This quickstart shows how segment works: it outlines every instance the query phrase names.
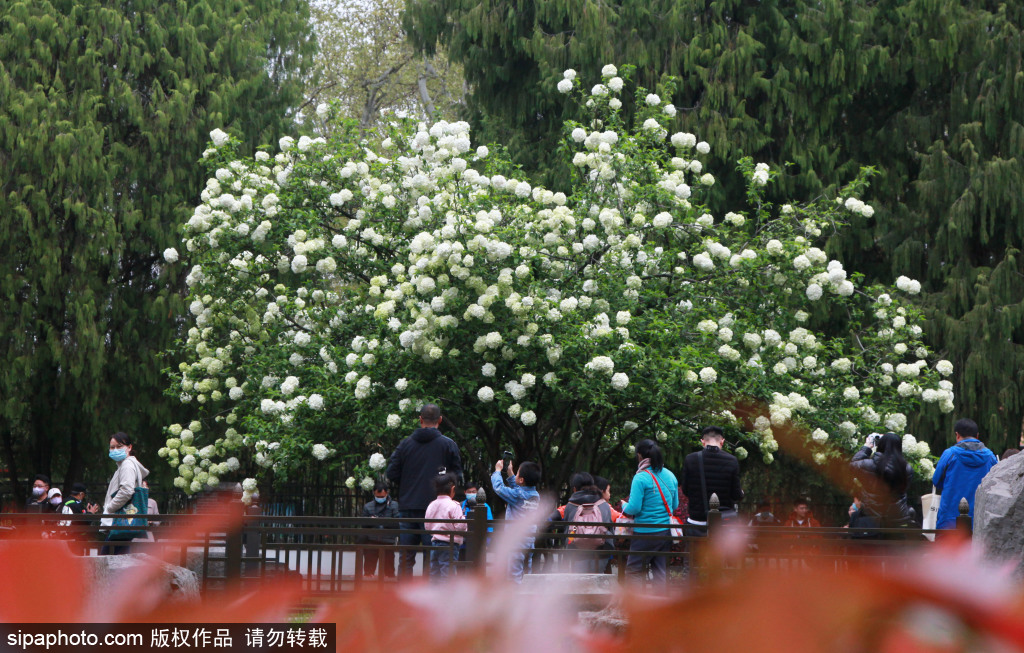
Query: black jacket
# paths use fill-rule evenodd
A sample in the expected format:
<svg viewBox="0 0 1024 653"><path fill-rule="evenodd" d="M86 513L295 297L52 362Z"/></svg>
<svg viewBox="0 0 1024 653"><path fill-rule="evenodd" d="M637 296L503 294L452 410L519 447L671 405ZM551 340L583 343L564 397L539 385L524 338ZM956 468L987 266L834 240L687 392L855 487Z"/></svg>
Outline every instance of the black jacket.
<svg viewBox="0 0 1024 653"><path fill-rule="evenodd" d="M702 451L707 491L707 497L703 497L698 457L702 452L691 453L685 459L681 486L688 500L689 518L695 521L706 522L707 516L705 499L709 499L711 494L717 494L720 504L720 510L732 509L743 497L743 492L740 486L740 473L738 460L734 456L723 451L717 447L708 446Z"/></svg>
<svg viewBox="0 0 1024 653"><path fill-rule="evenodd" d="M384 503L378 503L374 500L366 503L361 513L361 517L395 519L399 517L399 504L389 496ZM394 544L396 537L395 535L366 535L361 538L363 542L372 543L387 543ZM397 529L399 524L382 524L380 525L365 525L366 528L377 530L382 529Z"/></svg>
<svg viewBox="0 0 1024 653"><path fill-rule="evenodd" d="M914 511L908 506L905 488L889 488L880 475L871 448L865 446L855 453L851 461L855 476L861 483L860 497L862 504L860 512L864 517L880 519L879 526L889 527L907 525L914 521L915 517ZM908 462L906 468L906 478L908 483L913 477L913 470Z"/></svg>
<svg viewBox="0 0 1024 653"><path fill-rule="evenodd" d="M444 467L448 472L455 473L461 486L463 479L462 463L456 443L435 428L419 428L401 442L391 456L386 472L387 479L398 485L398 501L403 510L424 510L437 496L434 490L433 483L440 467Z"/></svg>

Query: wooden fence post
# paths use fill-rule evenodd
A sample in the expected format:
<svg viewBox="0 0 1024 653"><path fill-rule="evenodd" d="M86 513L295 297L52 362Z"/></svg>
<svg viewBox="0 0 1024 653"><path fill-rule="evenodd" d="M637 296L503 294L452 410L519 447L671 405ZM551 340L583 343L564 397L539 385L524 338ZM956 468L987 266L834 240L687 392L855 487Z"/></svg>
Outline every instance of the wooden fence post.
<svg viewBox="0 0 1024 653"><path fill-rule="evenodd" d="M228 579L238 579L242 577L243 528L240 524L225 534L225 577Z"/></svg>
<svg viewBox="0 0 1024 653"><path fill-rule="evenodd" d="M967 498L961 498L959 505L959 513L956 522L956 529L969 536L972 534L972 520L969 514L970 508Z"/></svg>
<svg viewBox="0 0 1024 653"><path fill-rule="evenodd" d="M486 507L479 507L473 511L466 540L466 548L467 560L474 566L478 573L482 575L486 573L486 545L488 525Z"/></svg>

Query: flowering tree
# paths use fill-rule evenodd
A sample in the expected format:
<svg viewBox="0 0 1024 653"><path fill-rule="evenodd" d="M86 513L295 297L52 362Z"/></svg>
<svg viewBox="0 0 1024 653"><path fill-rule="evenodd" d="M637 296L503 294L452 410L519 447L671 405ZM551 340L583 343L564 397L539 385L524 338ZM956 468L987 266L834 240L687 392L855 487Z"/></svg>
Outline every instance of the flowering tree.
<svg viewBox="0 0 1024 653"><path fill-rule="evenodd" d="M354 463L391 446L414 426L417 408L427 400L440 402L454 436L469 458L494 458L503 446L546 465L550 479L621 456L638 436L681 442L708 421L725 424L741 458L755 451L769 464L778 446L772 429L801 427L819 459L847 453L858 433L906 428L906 408L920 401L953 410L949 362L930 363L916 311L899 298L919 291L920 283L902 277L893 289L858 287L858 278L814 245L824 232L839 229L850 211L870 216L872 208L856 198L866 186L866 172L834 198L774 206L761 195L774 174L767 165L739 162L749 190L725 216L707 213L701 200L716 180L700 163L712 146L689 133L668 132L676 109L662 100L672 88L622 97L630 71L604 67L601 82L586 93L570 69L557 89L580 100L581 123L567 123L562 153L575 166L570 195L533 187L487 147L472 148L466 123L392 124L375 152L350 139L281 138L279 151L241 160L229 135L215 130L210 159L215 170L185 231L193 319L173 388L197 413L188 428L173 424L163 455L178 469L177 486L195 492L244 464L284 473L314 458ZM924 473L931 469L927 447L908 437L904 451ZM623 124L623 101L637 103L636 125ZM842 332L814 332L816 322L834 324L843 316ZM756 409L733 413L738 401Z"/></svg>

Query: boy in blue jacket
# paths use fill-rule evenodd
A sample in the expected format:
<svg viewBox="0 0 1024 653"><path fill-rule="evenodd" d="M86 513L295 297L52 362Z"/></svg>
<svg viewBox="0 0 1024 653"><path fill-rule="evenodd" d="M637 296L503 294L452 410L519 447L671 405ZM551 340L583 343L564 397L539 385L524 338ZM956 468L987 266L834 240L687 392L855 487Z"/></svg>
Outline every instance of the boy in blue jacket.
<svg viewBox="0 0 1024 653"><path fill-rule="evenodd" d="M506 502L506 520L517 519L531 516L539 506L540 496L536 488L540 478L540 466L536 463L526 461L521 463L518 474L514 471L510 460L507 479L502 479L503 461L499 460L491 477L492 487L496 494ZM523 574L532 572L532 550L534 546L534 537L529 537L524 543L524 548L512 556L509 563L509 572L514 582L521 583Z"/></svg>
<svg viewBox="0 0 1024 653"><path fill-rule="evenodd" d="M967 499L972 520L976 490L987 473L998 461L997 457L977 439L979 430L976 423L969 419L961 419L954 426L956 444L943 452L934 472L932 482L941 495L936 522L936 529L955 529L961 498Z"/></svg>

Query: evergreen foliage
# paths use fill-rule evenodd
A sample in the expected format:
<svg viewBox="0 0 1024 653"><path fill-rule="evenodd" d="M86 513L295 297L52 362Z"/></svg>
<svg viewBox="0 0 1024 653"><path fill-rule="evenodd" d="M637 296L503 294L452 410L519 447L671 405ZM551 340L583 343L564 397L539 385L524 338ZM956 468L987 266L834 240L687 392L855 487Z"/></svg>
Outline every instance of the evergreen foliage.
<svg viewBox="0 0 1024 653"><path fill-rule="evenodd" d="M695 131L712 144L715 160L731 164L743 152L787 168L770 197L809 196L831 190L865 164L878 167L871 200L879 211L871 218L855 219L855 228L830 242L830 250L846 264L883 283L903 274L922 279L930 342L936 351L945 351L956 367L957 414L975 417L993 450L1016 445L1024 416L1024 295L1020 251L1024 230L1018 207L1024 176L1022 165L1024 71L1021 64L1023 3L956 2L952 0L783 2L652 0L606 3L589 0L446 0L442 2L408 0L407 28L428 51L440 43L463 69L473 91L468 101L474 126L482 138L507 143L515 159L552 185L563 173L542 156L556 140L566 105L550 93L566 67L590 71L609 61L636 63L638 82L651 88L666 73L683 80L673 99L680 110L673 128ZM920 418L912 425L939 443L950 439L951 421ZM736 191L726 183L716 187L719 200Z"/></svg>
<svg viewBox="0 0 1024 653"><path fill-rule="evenodd" d="M126 430L145 446L172 413L162 395L161 356L176 336L182 310L180 272L165 267L160 253L175 243L178 229L198 197L203 177L196 166L212 128L227 125L251 147L281 130L285 113L299 99L306 55L314 45L308 36L308 6L304 0L209 0L168 2L161 0L11 0L0 4L0 242L0 331L5 335L0 347L0 457L18 493L17 478L45 471L64 481L108 476L107 440L113 431Z"/></svg>

